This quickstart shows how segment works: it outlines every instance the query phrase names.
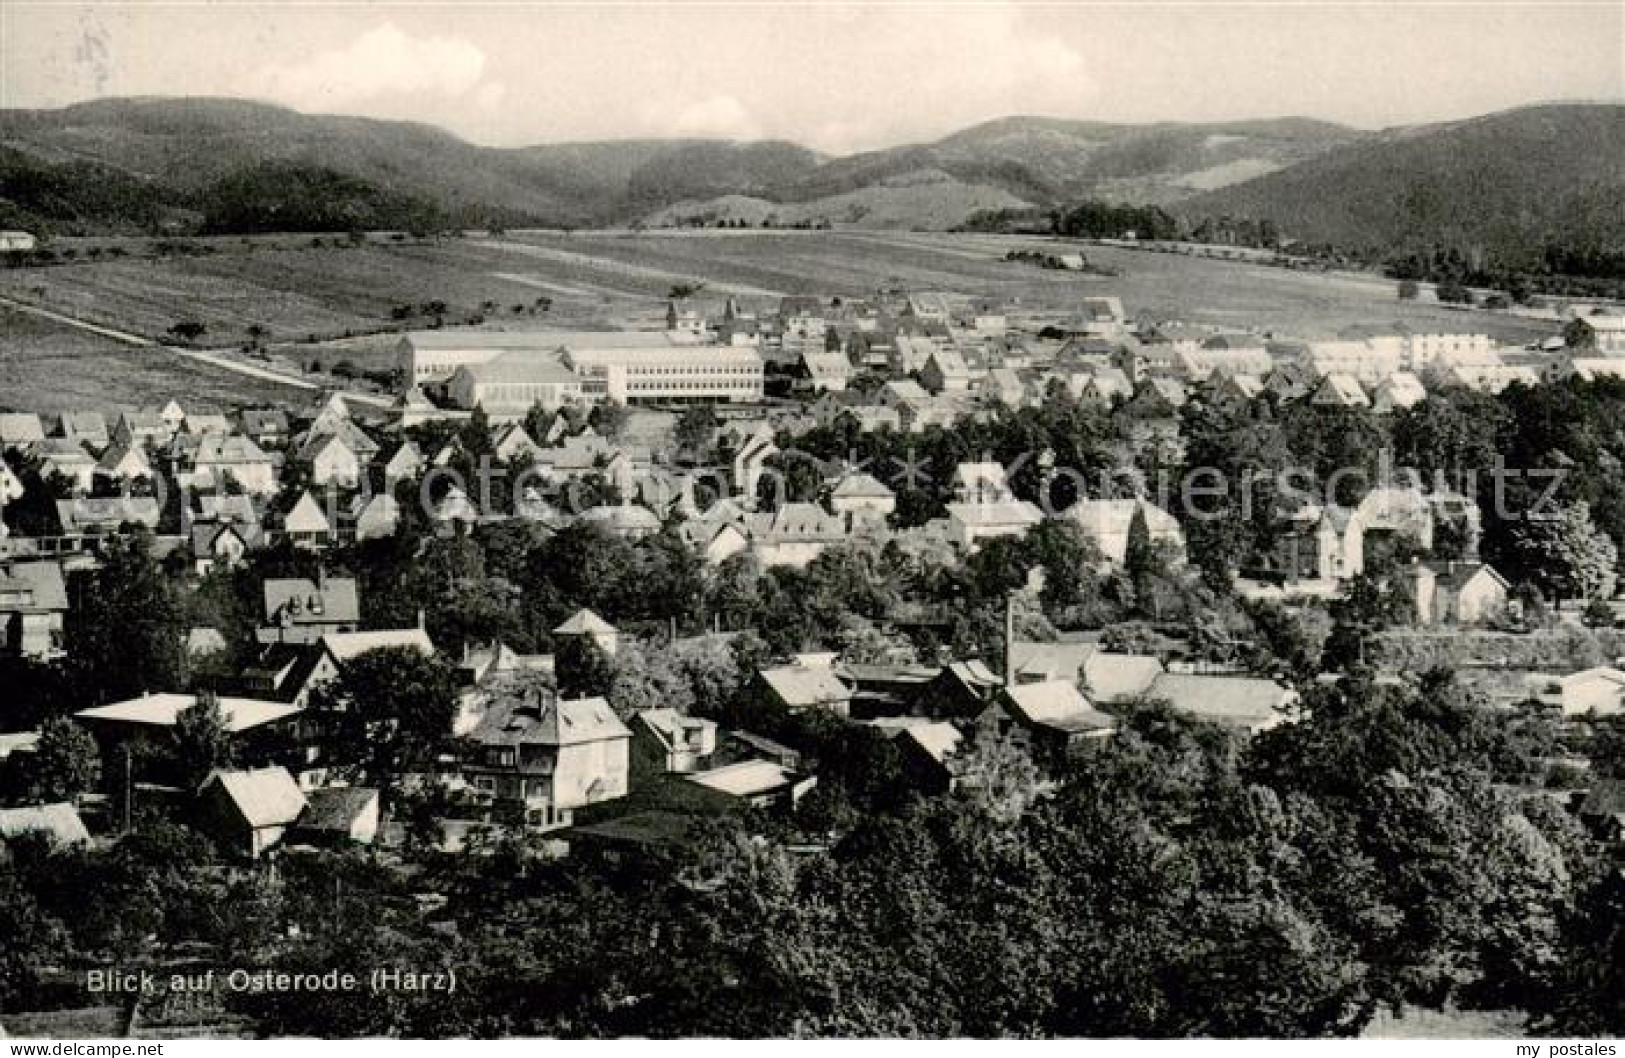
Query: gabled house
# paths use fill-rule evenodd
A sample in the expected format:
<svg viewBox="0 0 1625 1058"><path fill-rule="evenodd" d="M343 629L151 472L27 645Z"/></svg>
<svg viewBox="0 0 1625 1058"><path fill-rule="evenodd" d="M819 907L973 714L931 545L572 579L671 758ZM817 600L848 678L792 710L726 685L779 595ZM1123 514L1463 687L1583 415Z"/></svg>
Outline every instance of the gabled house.
<svg viewBox="0 0 1625 1058"><path fill-rule="evenodd" d="M954 724L940 721L907 726L898 730L892 738L902 762L902 768L914 787L928 793L947 793L956 788L959 781L958 762L966 747L966 738Z"/></svg>
<svg viewBox="0 0 1625 1058"><path fill-rule="evenodd" d="M317 486L335 486L352 489L359 483L363 470L363 459L337 434L314 435L302 446L296 457L298 462L308 468L311 484Z"/></svg>
<svg viewBox="0 0 1625 1058"><path fill-rule="evenodd" d="M1414 563L1405 571L1412 583L1412 597L1415 603L1418 623L1425 626L1443 624L1469 626L1481 624L1503 614L1507 609L1511 586L1494 568L1480 561L1443 560Z"/></svg>
<svg viewBox="0 0 1625 1058"><path fill-rule="evenodd" d="M845 717L850 715L853 691L831 666L791 664L758 670L756 680L759 697L765 702L792 712L819 710Z"/></svg>
<svg viewBox="0 0 1625 1058"><path fill-rule="evenodd" d="M1565 717L1601 717L1618 716L1625 712L1625 671L1611 666L1596 666L1555 679L1546 695L1547 700L1556 702Z"/></svg>
<svg viewBox="0 0 1625 1058"><path fill-rule="evenodd" d="M231 521L193 522L189 540L195 571L202 577L217 568L233 568L242 563L249 552L259 546L263 539L263 532L257 524Z"/></svg>
<svg viewBox="0 0 1625 1058"><path fill-rule="evenodd" d="M852 364L845 353L834 351L806 351L802 355L798 365L797 382L810 392L842 392L846 390L853 373Z"/></svg>
<svg viewBox="0 0 1625 1058"><path fill-rule="evenodd" d="M1116 732L1117 724L1114 718L1094 708L1072 682L1059 680L1003 687L997 695L995 706L979 720L980 725L993 724L1000 733L1014 736L1028 744L1037 759L1051 766L1059 764L1069 753L1090 741L1110 737Z"/></svg>
<svg viewBox="0 0 1625 1058"><path fill-rule="evenodd" d="M155 530L160 522L162 511L156 498L139 496L85 497L57 501L56 506L58 521L65 536L86 536L109 535L120 532L125 525L132 524Z"/></svg>
<svg viewBox="0 0 1625 1058"><path fill-rule="evenodd" d="M1382 379L1371 391L1371 406L1376 413L1385 414L1413 406L1426 399L1427 394L1419 378L1410 372L1397 372Z"/></svg>
<svg viewBox="0 0 1625 1058"><path fill-rule="evenodd" d="M714 721L685 715L669 708L643 710L633 717L631 750L633 775L654 774L689 774L700 770L717 749L717 726Z"/></svg>
<svg viewBox="0 0 1625 1058"><path fill-rule="evenodd" d="M64 623L69 606L65 583L60 565L49 561L29 561L0 566L0 653L43 661L53 660L63 655Z"/></svg>
<svg viewBox="0 0 1625 1058"><path fill-rule="evenodd" d="M920 370L921 386L933 393L968 391L975 376L958 350L947 347L940 347L932 352Z"/></svg>
<svg viewBox="0 0 1625 1058"><path fill-rule="evenodd" d="M305 490L290 510L283 516L281 530L284 537L300 547L325 547L335 542L337 534L335 528L313 493Z"/></svg>
<svg viewBox="0 0 1625 1058"><path fill-rule="evenodd" d="M138 445L128 441L114 441L104 450L95 467L95 476L122 486L152 479L154 475L153 469L144 449Z"/></svg>
<svg viewBox="0 0 1625 1058"><path fill-rule="evenodd" d="M280 843L308 806L306 798L291 774L282 766L250 770L217 770L208 777L199 789L197 812L201 827L215 838L222 848L248 859L258 859Z"/></svg>
<svg viewBox="0 0 1625 1058"><path fill-rule="evenodd" d="M496 428L493 439L493 455L495 459L506 463L529 462L537 458L541 452L541 448L520 423L516 422Z"/></svg>
<svg viewBox="0 0 1625 1058"><path fill-rule="evenodd" d="M97 469L97 461L77 441L53 438L41 442L35 446L35 452L41 460L41 473L47 480L56 475L68 481L77 493L89 493L93 487Z"/></svg>
<svg viewBox="0 0 1625 1058"><path fill-rule="evenodd" d="M392 495L380 493L370 497L358 495L351 509L355 540L360 541L391 537L395 535L399 527L401 516L400 504Z"/></svg>
<svg viewBox="0 0 1625 1058"><path fill-rule="evenodd" d="M278 408L242 409L238 416L238 432L252 440L263 448L282 448L289 443L291 432L287 414Z"/></svg>
<svg viewBox="0 0 1625 1058"><path fill-rule="evenodd" d="M305 793L307 803L305 811L298 817L293 836L298 841L327 846L342 847L374 844L380 825L380 795L378 789L346 786L316 788Z"/></svg>
<svg viewBox="0 0 1625 1058"><path fill-rule="evenodd" d="M1185 554L1185 540L1179 523L1171 514L1156 505L1140 499L1085 499L1078 500L1060 516L1079 525L1095 543L1108 563L1120 567L1126 559L1131 530L1136 514L1144 519L1152 546L1161 546L1182 562Z"/></svg>
<svg viewBox="0 0 1625 1058"><path fill-rule="evenodd" d="M100 412L64 412L59 418L57 436L78 444L97 454L107 447L111 440L109 428L105 418Z"/></svg>
<svg viewBox="0 0 1625 1058"><path fill-rule="evenodd" d="M386 491L392 491L397 482L414 480L423 473L428 461L415 441L409 439L402 442L385 462L383 466L383 474Z"/></svg>
<svg viewBox="0 0 1625 1058"><path fill-rule="evenodd" d="M186 461L194 478L211 480L216 487L228 480L233 482L251 495L268 495L276 492L278 485L277 466L268 454L249 438L238 435L228 435L222 431L202 436Z"/></svg>
<svg viewBox="0 0 1625 1058"><path fill-rule="evenodd" d="M112 439L140 447L160 447L167 443L174 433L155 408L144 408L134 411L126 411L121 414L112 431Z"/></svg>
<svg viewBox="0 0 1625 1058"><path fill-rule="evenodd" d="M1352 374L1342 373L1333 373L1325 376L1310 398L1310 404L1321 407L1364 408L1370 406L1370 401L1359 382Z"/></svg>

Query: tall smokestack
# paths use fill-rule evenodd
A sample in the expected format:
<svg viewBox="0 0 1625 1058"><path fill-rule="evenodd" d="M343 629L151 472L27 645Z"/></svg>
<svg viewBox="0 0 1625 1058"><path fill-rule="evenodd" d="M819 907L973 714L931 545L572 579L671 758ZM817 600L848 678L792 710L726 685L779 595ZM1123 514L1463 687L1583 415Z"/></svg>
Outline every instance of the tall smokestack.
<svg viewBox="0 0 1625 1058"><path fill-rule="evenodd" d="M1007 593L1005 601L1004 628L1004 682L1006 687L1013 687L1015 682L1015 663L1014 659L1015 625L1014 593Z"/></svg>

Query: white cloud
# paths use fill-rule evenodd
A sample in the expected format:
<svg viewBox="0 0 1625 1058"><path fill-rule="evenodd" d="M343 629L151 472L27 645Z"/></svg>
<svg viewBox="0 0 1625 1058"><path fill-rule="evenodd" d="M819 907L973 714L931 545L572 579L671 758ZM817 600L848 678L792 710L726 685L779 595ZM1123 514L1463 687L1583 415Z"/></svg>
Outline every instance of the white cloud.
<svg viewBox="0 0 1625 1058"><path fill-rule="evenodd" d="M673 136L748 140L762 137L762 125L737 97L720 94L686 106L667 121L661 123L669 134Z"/></svg>
<svg viewBox="0 0 1625 1058"><path fill-rule="evenodd" d="M486 53L465 39L441 36L414 37L390 23L368 30L342 49L322 52L299 64L263 68L257 78L259 94L300 107L334 108L394 96L463 97L478 87L477 102L494 107L505 92L500 84L480 84L486 63Z"/></svg>

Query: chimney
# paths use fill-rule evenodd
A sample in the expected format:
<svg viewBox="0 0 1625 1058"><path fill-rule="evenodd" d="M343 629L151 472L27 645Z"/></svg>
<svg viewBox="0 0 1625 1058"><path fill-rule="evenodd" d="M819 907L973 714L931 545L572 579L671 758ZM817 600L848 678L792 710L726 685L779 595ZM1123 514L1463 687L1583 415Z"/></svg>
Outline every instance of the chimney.
<svg viewBox="0 0 1625 1058"><path fill-rule="evenodd" d="M416 625L419 630L426 630L426 615L424 609L419 608L417 612L417 621Z"/></svg>
<svg viewBox="0 0 1625 1058"><path fill-rule="evenodd" d="M1004 682L1006 687L1013 687L1015 683L1015 664L1014 659L1015 625L1014 593L1007 593L1005 601L1004 636Z"/></svg>

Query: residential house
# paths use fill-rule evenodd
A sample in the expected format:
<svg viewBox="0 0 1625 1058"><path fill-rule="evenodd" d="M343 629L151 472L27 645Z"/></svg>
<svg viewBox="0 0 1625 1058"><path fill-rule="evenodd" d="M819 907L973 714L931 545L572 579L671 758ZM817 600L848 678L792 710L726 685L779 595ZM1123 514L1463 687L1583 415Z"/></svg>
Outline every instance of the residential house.
<svg viewBox="0 0 1625 1058"><path fill-rule="evenodd" d="M1333 373L1325 375L1310 398L1310 404L1321 407L1365 408L1370 406L1370 402L1359 381L1350 373Z"/></svg>
<svg viewBox="0 0 1625 1058"><path fill-rule="evenodd" d="M1379 414L1388 414L1398 410L1411 407L1426 399L1427 394L1420 380L1412 372L1396 372L1379 381L1371 392L1371 408Z"/></svg>
<svg viewBox="0 0 1625 1058"><path fill-rule="evenodd" d="M497 814L545 829L569 826L576 808L625 796L628 790L631 733L602 697L562 701L551 692L533 691L494 698L470 738L475 748L462 770L470 785L486 797Z"/></svg>
<svg viewBox="0 0 1625 1058"><path fill-rule="evenodd" d="M287 446L291 435L287 414L279 409L269 408L243 409L238 416L238 432L252 440L262 448L279 449Z"/></svg>
<svg viewBox="0 0 1625 1058"><path fill-rule="evenodd" d="M995 707L978 720L981 725L993 724L1003 734L1015 736L1029 746L1036 759L1051 767L1057 765L1070 753L1090 741L1110 737L1116 732L1117 723L1114 718L1097 710L1071 681L1058 680L1002 687L997 696Z"/></svg>
<svg viewBox="0 0 1625 1058"><path fill-rule="evenodd" d="M45 440L45 433L42 422L37 414L0 412L0 450L29 450Z"/></svg>
<svg viewBox="0 0 1625 1058"><path fill-rule="evenodd" d="M94 474L120 488L132 485L139 481L150 481L154 476L154 471L144 449L138 445L128 441L115 441L105 448L95 467Z"/></svg>
<svg viewBox="0 0 1625 1058"><path fill-rule="evenodd" d="M898 751L903 771L914 787L930 794L951 792L958 786L960 773L959 762L967 747L967 740L958 728L950 723L939 721L908 725L897 730L892 740Z"/></svg>
<svg viewBox="0 0 1625 1058"><path fill-rule="evenodd" d="M58 520L64 536L99 536L119 533L127 525L139 525L155 531L160 522L162 511L156 498L137 496L116 496L112 497L83 497L55 502Z"/></svg>
<svg viewBox="0 0 1625 1058"><path fill-rule="evenodd" d="M421 450L414 440L407 439L397 447L383 466L383 476L386 491L392 492L397 482L414 480L422 474L427 465L427 461Z"/></svg>
<svg viewBox="0 0 1625 1058"><path fill-rule="evenodd" d="M896 507L896 495L891 489L870 474L860 471L852 471L842 475L829 490L828 503L830 511L837 516L855 513L866 513L884 517L893 513Z"/></svg>
<svg viewBox="0 0 1625 1058"><path fill-rule="evenodd" d="M618 652L618 629L588 608L582 608L565 621L551 631L555 640L583 639L591 641L598 650L608 657L615 657Z"/></svg>
<svg viewBox="0 0 1625 1058"><path fill-rule="evenodd" d="M168 443L174 434L156 408L144 408L139 410L122 412L112 431L112 439L141 447L159 448Z"/></svg>
<svg viewBox="0 0 1625 1058"><path fill-rule="evenodd" d="M75 492L83 494L91 491L94 485L97 469L97 461L76 441L53 438L42 441L35 448L35 452L41 460L41 475L47 479L58 477L66 480Z"/></svg>
<svg viewBox="0 0 1625 1058"><path fill-rule="evenodd" d="M186 413L179 430L192 435L226 435L232 432L231 425L226 415L216 412L201 412L193 411Z"/></svg>
<svg viewBox="0 0 1625 1058"><path fill-rule="evenodd" d="M104 416L98 412L80 411L60 414L57 433L62 439L74 442L94 453L98 453L107 447L111 440L108 425Z"/></svg>
<svg viewBox="0 0 1625 1058"><path fill-rule="evenodd" d="M528 463L539 457L541 448L520 423L514 422L495 428L493 440L493 457L497 460L506 463Z"/></svg>
<svg viewBox="0 0 1625 1058"><path fill-rule="evenodd" d="M714 721L688 716L670 708L658 708L638 712L632 719L631 765L634 776L645 774L688 774L698 771L717 750L717 726Z"/></svg>
<svg viewBox="0 0 1625 1058"><path fill-rule="evenodd" d="M69 607L61 565L50 561L25 561L0 566L0 653L28 658L37 661L50 661L63 656L64 620Z"/></svg>
<svg viewBox="0 0 1625 1058"><path fill-rule="evenodd" d="M816 777L801 775L777 762L764 760L747 760L726 765L687 776L687 780L705 788L734 797L764 811L789 811L818 784Z"/></svg>
<svg viewBox="0 0 1625 1058"><path fill-rule="evenodd" d="M844 392L847 388L853 373L853 366L846 354L838 351L809 351L802 353L796 373L797 383L808 391L833 393Z"/></svg>
<svg viewBox="0 0 1625 1058"><path fill-rule="evenodd" d="M337 532L329 516L309 490L303 492L290 510L283 516L281 530L284 537L300 547L321 548L336 542Z"/></svg>
<svg viewBox="0 0 1625 1058"><path fill-rule="evenodd" d="M197 816L202 829L213 836L222 848L249 859L258 859L279 844L307 808L306 797L290 773L282 766L247 770L215 770L198 790Z"/></svg>
<svg viewBox="0 0 1625 1058"><path fill-rule="evenodd" d="M307 805L304 812L298 818L293 836L295 840L315 844L340 847L374 844L380 825L380 792L372 787L319 787L305 793Z"/></svg>
<svg viewBox="0 0 1625 1058"><path fill-rule="evenodd" d="M315 643L329 634L355 632L361 621L357 583L353 578L327 577L324 571L314 580L303 578L269 578L264 581L262 591L262 623L256 632L259 643Z"/></svg>
<svg viewBox="0 0 1625 1058"><path fill-rule="evenodd" d="M354 489L359 483L363 472L362 458L337 434L322 434L310 437L296 455L298 462L308 468L310 483L315 486L335 486Z"/></svg>
<svg viewBox="0 0 1625 1058"><path fill-rule="evenodd" d="M830 665L791 664L761 669L756 674L757 691L763 702L794 712L817 710L843 717L850 716L853 690Z"/></svg>
<svg viewBox="0 0 1625 1058"><path fill-rule="evenodd" d="M1142 499L1093 499L1083 498L1073 504L1060 516L1080 526L1096 544L1107 562L1120 567L1126 559L1130 534L1136 515L1144 519L1151 543L1179 561L1183 561L1185 553L1185 540L1179 523L1172 515L1158 506Z"/></svg>
<svg viewBox="0 0 1625 1058"><path fill-rule="evenodd" d="M952 485L954 498L946 507L950 539L964 550L974 549L980 540L1000 536L1021 535L1042 520L1042 512L1032 503L1015 498L1008 485L1003 467L997 463L960 463L956 468Z"/></svg>
<svg viewBox="0 0 1625 1058"><path fill-rule="evenodd" d="M1410 579L1418 623L1425 626L1444 624L1467 626L1482 624L1505 613L1509 599L1510 584L1492 567L1482 561L1442 561L1414 562L1406 571Z"/></svg>
<svg viewBox="0 0 1625 1058"><path fill-rule="evenodd" d="M968 391L974 379L974 375L959 352L955 348L939 347L929 357L920 371L921 385L930 392L935 393Z"/></svg>
<svg viewBox="0 0 1625 1058"><path fill-rule="evenodd" d="M272 458L251 439L238 435L228 435L222 432L205 434L200 440L187 461L195 486L220 488L229 480L251 495L262 496L275 493L279 486L277 467Z"/></svg>
<svg viewBox="0 0 1625 1058"><path fill-rule="evenodd" d="M189 541L194 567L199 576L203 576L218 568L234 568L243 562L248 552L259 546L263 539L263 532L257 523L226 521L201 521L192 523Z"/></svg>
<svg viewBox="0 0 1625 1058"><path fill-rule="evenodd" d="M355 539L359 541L392 537L397 533L401 518L400 503L391 495L380 493L369 497L364 495L356 498L351 510Z"/></svg>

